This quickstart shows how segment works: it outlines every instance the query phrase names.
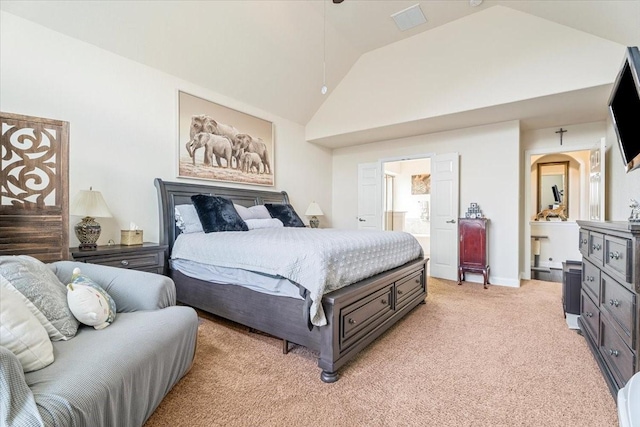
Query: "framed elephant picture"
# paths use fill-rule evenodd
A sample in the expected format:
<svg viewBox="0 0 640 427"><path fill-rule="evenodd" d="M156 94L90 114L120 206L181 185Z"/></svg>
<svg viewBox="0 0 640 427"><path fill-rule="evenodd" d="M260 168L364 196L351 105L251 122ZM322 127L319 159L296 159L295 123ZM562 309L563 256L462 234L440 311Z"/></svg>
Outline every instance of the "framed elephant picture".
<svg viewBox="0 0 640 427"><path fill-rule="evenodd" d="M178 91L179 124L178 139L178 176L182 177L267 186L273 186L275 181L274 168L274 150L273 123L181 91Z"/></svg>

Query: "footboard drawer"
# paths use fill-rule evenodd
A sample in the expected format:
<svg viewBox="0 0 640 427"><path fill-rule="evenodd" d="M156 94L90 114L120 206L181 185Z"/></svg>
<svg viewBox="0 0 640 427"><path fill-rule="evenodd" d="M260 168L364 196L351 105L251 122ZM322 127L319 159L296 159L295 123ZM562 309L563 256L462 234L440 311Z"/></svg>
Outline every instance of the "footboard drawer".
<svg viewBox="0 0 640 427"><path fill-rule="evenodd" d="M600 322L600 332L601 336L600 343L600 351L606 361L607 366L610 368L616 380L618 387L622 387L633 375L635 371L635 355L625 343L623 339L619 336L606 318L601 317Z"/></svg>
<svg viewBox="0 0 640 427"><path fill-rule="evenodd" d="M396 310L400 309L412 300L414 296L424 291L424 280L422 272L419 272L415 274L396 282Z"/></svg>
<svg viewBox="0 0 640 427"><path fill-rule="evenodd" d="M393 314L392 298L393 286L388 286L366 297L345 307L341 312L340 320L341 338L341 349L347 347L353 342Z"/></svg>

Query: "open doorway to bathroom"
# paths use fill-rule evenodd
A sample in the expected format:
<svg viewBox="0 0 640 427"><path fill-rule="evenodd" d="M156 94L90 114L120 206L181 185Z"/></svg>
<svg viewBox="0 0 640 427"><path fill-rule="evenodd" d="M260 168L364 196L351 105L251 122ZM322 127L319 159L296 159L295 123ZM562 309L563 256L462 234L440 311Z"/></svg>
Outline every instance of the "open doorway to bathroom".
<svg viewBox="0 0 640 427"><path fill-rule="evenodd" d="M384 230L404 231L413 235L422 246L425 256L429 258L430 250L430 226L431 204L431 159L427 157L415 159L383 162L384 180L384 187L383 226Z"/></svg>

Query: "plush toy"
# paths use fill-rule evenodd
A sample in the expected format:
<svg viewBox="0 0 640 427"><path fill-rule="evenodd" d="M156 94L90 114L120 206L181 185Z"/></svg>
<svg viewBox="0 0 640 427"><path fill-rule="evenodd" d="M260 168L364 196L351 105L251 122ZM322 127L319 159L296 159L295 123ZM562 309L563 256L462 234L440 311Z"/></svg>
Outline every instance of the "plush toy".
<svg viewBox="0 0 640 427"><path fill-rule="evenodd" d="M96 329L102 329L108 326L115 320L116 312L116 306L114 301L107 293L104 289L87 277L82 275L79 268L73 269L72 281L67 286L68 290L67 295L67 301L71 311L78 321L88 326L92 326Z"/></svg>

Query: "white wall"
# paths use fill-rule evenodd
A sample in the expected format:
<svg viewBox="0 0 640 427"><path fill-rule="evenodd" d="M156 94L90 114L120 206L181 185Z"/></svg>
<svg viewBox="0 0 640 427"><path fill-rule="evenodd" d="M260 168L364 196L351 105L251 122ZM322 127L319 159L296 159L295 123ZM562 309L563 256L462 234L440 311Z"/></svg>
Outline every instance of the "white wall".
<svg viewBox="0 0 640 427"><path fill-rule="evenodd" d="M275 129L275 186L265 188L288 191L293 205L301 216L312 200L317 201L327 216L323 217L323 227L331 224L331 151L305 142L302 126L179 79L9 14L3 11L0 16L0 111L70 121L70 199L80 190L91 186L102 193L114 217L109 219L98 219L104 229L98 244L106 244L109 239L120 241L120 229L128 227L130 221L136 222L144 231L145 241L158 241L158 204L153 179L177 180L177 93L179 89L212 101L273 122ZM70 217L70 230L80 220L76 217ZM77 238L71 232L70 243L77 246ZM241 186L210 181L212 185Z"/></svg>
<svg viewBox="0 0 640 427"><path fill-rule="evenodd" d="M405 123L560 93L613 83L624 52L624 46L559 24L502 6L494 6L479 12L362 55L305 127L307 139L312 140Z"/></svg>
<svg viewBox="0 0 640 427"><path fill-rule="evenodd" d="M478 202L486 217L491 220L489 231L491 278L491 283L515 286L519 284L518 252L513 249L520 246L519 219L520 185L520 139L519 122L508 122L389 141L385 141L333 150L333 222L335 227L357 229L357 164L404 156L439 154L458 152L460 157L460 213L464 213L471 202Z"/></svg>
<svg viewBox="0 0 640 427"><path fill-rule="evenodd" d="M639 169L626 173L616 135L611 121L607 119L606 128L607 150L605 161L606 165L606 179L607 185L606 189L607 201L605 211L605 219L610 220L628 220L631 210L629 206L631 198L640 201L640 171Z"/></svg>

